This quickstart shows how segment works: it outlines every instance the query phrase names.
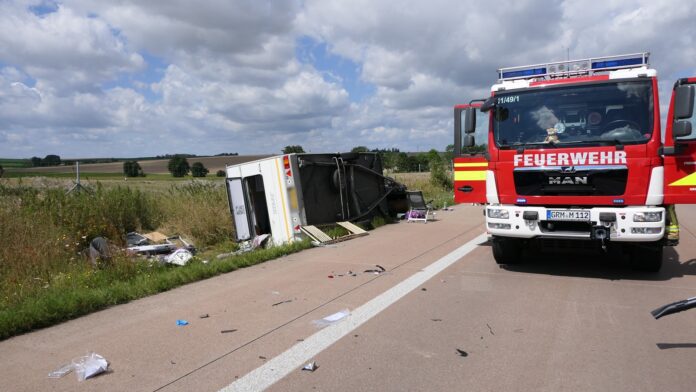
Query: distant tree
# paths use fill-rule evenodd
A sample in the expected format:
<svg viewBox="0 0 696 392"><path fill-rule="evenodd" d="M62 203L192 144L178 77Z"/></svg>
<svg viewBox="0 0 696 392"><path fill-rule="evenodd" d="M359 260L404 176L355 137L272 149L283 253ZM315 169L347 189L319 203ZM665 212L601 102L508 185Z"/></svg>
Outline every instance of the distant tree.
<svg viewBox="0 0 696 392"><path fill-rule="evenodd" d="M42 165L45 166L57 166L61 164L61 160L60 156L51 154L45 157L42 161Z"/></svg>
<svg viewBox="0 0 696 392"><path fill-rule="evenodd" d="M223 170L219 170L216 172L216 176L219 177L225 177L226 175L225 171Z"/></svg>
<svg viewBox="0 0 696 392"><path fill-rule="evenodd" d="M4 172L4 167L3 169L2 165L0 165L0 178L3 176Z"/></svg>
<svg viewBox="0 0 696 392"><path fill-rule="evenodd" d="M365 146L356 146L350 151L353 153L369 152L370 150Z"/></svg>
<svg viewBox="0 0 696 392"><path fill-rule="evenodd" d="M130 177L144 177L145 175L141 167L137 161L125 161L123 164L123 171L125 176Z"/></svg>
<svg viewBox="0 0 696 392"><path fill-rule="evenodd" d="M191 172L193 177L205 177L209 172L209 170L204 166L202 162L194 162L192 166L191 167Z"/></svg>
<svg viewBox="0 0 696 392"><path fill-rule="evenodd" d="M38 167L42 165L42 159L38 157L35 156L30 159L32 160L30 160L33 167Z"/></svg>
<svg viewBox="0 0 696 392"><path fill-rule="evenodd" d="M183 177L187 175L190 170L190 166L186 157L180 156L181 155L176 155L170 159L168 163L168 169L172 175L172 176L177 177Z"/></svg>
<svg viewBox="0 0 696 392"><path fill-rule="evenodd" d="M296 153L306 153L301 145L289 145L285 147L284 148L282 152L285 154Z"/></svg>

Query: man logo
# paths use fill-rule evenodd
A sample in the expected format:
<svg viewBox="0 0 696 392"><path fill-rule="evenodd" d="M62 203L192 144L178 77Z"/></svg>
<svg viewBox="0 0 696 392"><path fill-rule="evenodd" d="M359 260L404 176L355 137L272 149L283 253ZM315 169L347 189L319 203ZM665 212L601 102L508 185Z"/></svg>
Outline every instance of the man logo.
<svg viewBox="0 0 696 392"><path fill-rule="evenodd" d="M558 177L549 177L549 185L588 185L588 176L560 176Z"/></svg>

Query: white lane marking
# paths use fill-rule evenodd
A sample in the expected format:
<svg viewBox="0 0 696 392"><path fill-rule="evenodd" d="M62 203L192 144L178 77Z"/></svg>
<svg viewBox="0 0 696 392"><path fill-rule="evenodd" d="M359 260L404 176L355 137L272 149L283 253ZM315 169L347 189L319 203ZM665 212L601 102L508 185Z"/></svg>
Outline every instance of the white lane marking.
<svg viewBox="0 0 696 392"><path fill-rule="evenodd" d="M481 243L486 242L487 234L483 233L450 253L441 258L405 280L351 312L345 319L323 329L257 368L221 390L221 392L244 391L258 391L266 389L293 371L297 371L310 360L340 339L345 336L430 279L472 251Z"/></svg>

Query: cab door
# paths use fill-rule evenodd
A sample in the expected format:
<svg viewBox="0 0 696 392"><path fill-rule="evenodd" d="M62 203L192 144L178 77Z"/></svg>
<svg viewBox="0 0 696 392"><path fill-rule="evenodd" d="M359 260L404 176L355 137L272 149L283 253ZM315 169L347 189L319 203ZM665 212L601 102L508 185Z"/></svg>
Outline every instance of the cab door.
<svg viewBox="0 0 696 392"><path fill-rule="evenodd" d="M696 77L683 79L675 83L668 113L663 151L664 159L664 204L696 204L696 132L694 132L694 93L696 89Z"/></svg>
<svg viewBox="0 0 696 392"><path fill-rule="evenodd" d="M454 200L456 204L463 203L478 203L482 204L486 202L486 171L488 167L488 162L486 158L486 153L488 137L488 114L479 112L480 102L456 105L454 109L454 117L455 135L453 169L454 179ZM462 147L462 139L464 135L465 113L467 108L475 108L476 119L474 136L474 145Z"/></svg>

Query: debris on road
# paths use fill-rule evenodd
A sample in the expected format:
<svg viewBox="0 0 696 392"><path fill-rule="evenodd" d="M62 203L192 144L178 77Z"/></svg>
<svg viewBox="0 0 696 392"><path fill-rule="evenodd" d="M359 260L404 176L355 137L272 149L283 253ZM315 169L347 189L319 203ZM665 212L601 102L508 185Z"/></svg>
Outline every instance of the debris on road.
<svg viewBox="0 0 696 392"><path fill-rule="evenodd" d="M209 318L209 314L205 313L207 314L203 314L198 317L202 319L205 318Z"/></svg>
<svg viewBox="0 0 696 392"><path fill-rule="evenodd" d="M177 320L176 321L176 325L179 326L185 326L189 324L188 321L181 319Z"/></svg>
<svg viewBox="0 0 696 392"><path fill-rule="evenodd" d="M486 324L488 328L490 333L492 334L490 335L495 335L494 331L493 330L489 324L488 323Z"/></svg>
<svg viewBox="0 0 696 392"><path fill-rule="evenodd" d="M439 318L434 318L432 319L431 320L431 321L436 322L440 322L443 320Z"/></svg>
<svg viewBox="0 0 696 392"><path fill-rule="evenodd" d="M345 309L330 315L319 320L314 320L313 323L318 327L324 327L335 323L341 320L350 314L350 311L347 309Z"/></svg>
<svg viewBox="0 0 696 392"><path fill-rule="evenodd" d="M74 369L79 382L104 372L108 369L109 364L107 360L102 356L93 352L92 352L87 355L73 360Z"/></svg>
<svg viewBox="0 0 696 392"><path fill-rule="evenodd" d="M259 356L258 358L262 360L266 360L268 359L264 356Z"/></svg>
<svg viewBox="0 0 696 392"><path fill-rule="evenodd" d="M465 351L460 349L456 349L456 352L462 357L467 357L468 355L469 354Z"/></svg>
<svg viewBox="0 0 696 392"><path fill-rule="evenodd" d="M98 354L92 352L87 355L73 359L71 363L64 365L48 374L48 378L60 378L73 371L75 371L78 381L82 381L106 371L109 365L105 358Z"/></svg>
<svg viewBox="0 0 696 392"><path fill-rule="evenodd" d="M369 273L380 274L386 271L386 269L380 265L376 265L377 269L369 269L364 271L364 273Z"/></svg>
<svg viewBox="0 0 696 392"><path fill-rule="evenodd" d="M275 306L280 305L285 303L289 303L293 301L292 299L288 299L288 300L278 302L271 305L271 306Z"/></svg>
<svg viewBox="0 0 696 392"><path fill-rule="evenodd" d="M49 373L48 376L50 378L60 378L73 371L74 367L72 363L70 363L64 365L57 369Z"/></svg>
<svg viewBox="0 0 696 392"><path fill-rule="evenodd" d="M237 329L229 329L225 330L221 330L221 333L232 333L237 331Z"/></svg>
<svg viewBox="0 0 696 392"><path fill-rule="evenodd" d="M427 291L427 288L423 287L422 289L421 287L421 291Z"/></svg>
<svg viewBox="0 0 696 392"><path fill-rule="evenodd" d="M319 367L315 364L317 363L313 361L304 366L302 369L304 371L308 371L313 372Z"/></svg>

